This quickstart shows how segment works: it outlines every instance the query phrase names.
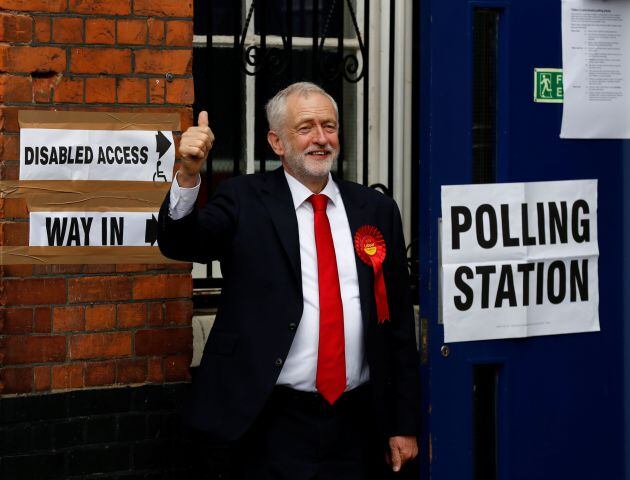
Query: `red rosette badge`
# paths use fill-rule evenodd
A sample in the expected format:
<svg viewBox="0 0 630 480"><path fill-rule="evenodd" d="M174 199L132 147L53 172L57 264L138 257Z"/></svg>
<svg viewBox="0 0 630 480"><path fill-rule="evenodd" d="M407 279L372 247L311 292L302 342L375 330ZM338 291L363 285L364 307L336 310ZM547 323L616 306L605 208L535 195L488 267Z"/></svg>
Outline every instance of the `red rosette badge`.
<svg viewBox="0 0 630 480"><path fill-rule="evenodd" d="M385 242L381 233L376 227L369 225L364 225L357 230L354 237L355 250L361 260L373 269L374 275L374 289L378 321L380 323L390 320L390 316L387 298L386 287L383 273L382 264L386 256L386 247Z"/></svg>

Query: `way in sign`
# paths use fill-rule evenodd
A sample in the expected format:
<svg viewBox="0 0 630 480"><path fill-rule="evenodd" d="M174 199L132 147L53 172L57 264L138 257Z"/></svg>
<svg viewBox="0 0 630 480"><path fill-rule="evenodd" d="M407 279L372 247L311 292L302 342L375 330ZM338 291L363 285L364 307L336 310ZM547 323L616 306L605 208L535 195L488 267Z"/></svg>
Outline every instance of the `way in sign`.
<svg viewBox="0 0 630 480"><path fill-rule="evenodd" d="M30 227L29 246L37 246L151 246L155 245L157 230L157 212L30 212Z"/></svg>
<svg viewBox="0 0 630 480"><path fill-rule="evenodd" d="M48 246L90 246L90 232L93 220L93 217L80 218L72 217L56 218L46 217L46 230L48 242ZM101 220L101 246L114 245L123 245L124 225L124 217L103 217ZM79 220L81 224L79 229Z"/></svg>

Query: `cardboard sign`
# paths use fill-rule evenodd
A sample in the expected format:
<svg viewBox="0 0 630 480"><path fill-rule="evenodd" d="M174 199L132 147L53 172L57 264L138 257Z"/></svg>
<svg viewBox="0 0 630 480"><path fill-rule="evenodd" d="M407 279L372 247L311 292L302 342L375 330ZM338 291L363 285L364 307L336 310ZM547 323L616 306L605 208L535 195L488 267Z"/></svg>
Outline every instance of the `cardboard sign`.
<svg viewBox="0 0 630 480"><path fill-rule="evenodd" d="M522 337L554 334L599 331L598 305L597 182L593 180L578 181L449 186L442 186L442 308L446 342Z"/></svg>
<svg viewBox="0 0 630 480"><path fill-rule="evenodd" d="M0 246L0 262L4 265L53 264L81 264L174 263L161 254L156 243L158 210L170 186L175 155L173 133L181 130L180 114L175 112L87 112L51 110L20 110L18 115L21 141L19 181L0 181L0 197L16 200L16 211L29 211L29 239L26 245Z"/></svg>
<svg viewBox="0 0 630 480"><path fill-rule="evenodd" d="M132 130L128 131L22 128L20 134L20 180L90 180L170 182L175 158L172 132Z"/></svg>
<svg viewBox="0 0 630 480"><path fill-rule="evenodd" d="M29 246L69 247L74 246L112 247L135 246L153 246L157 239L157 222L158 210L146 212L46 212L39 211L30 213L29 237Z"/></svg>

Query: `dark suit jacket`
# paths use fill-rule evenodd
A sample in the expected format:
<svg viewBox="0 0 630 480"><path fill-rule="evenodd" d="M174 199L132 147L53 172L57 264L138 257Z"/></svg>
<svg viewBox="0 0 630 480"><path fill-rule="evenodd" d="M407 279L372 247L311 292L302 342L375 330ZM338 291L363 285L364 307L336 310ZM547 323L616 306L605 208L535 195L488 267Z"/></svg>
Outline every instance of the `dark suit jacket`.
<svg viewBox="0 0 630 480"><path fill-rule="evenodd" d="M168 217L169 195L160 210L158 242L163 255L176 259L206 263L214 259L220 260L224 282L221 304L192 387L192 397L185 414L186 423L205 432L215 441L231 441L241 436L260 413L275 384L301 318L303 307L297 218L288 184L281 168L273 172L235 177L221 183L214 195L204 207L177 221ZM369 188L346 181L337 181L353 235L363 225L374 225L382 232L387 248L386 258L383 265L392 320L378 325L375 306L372 269L357 257L362 315L375 414L371 420L385 436L416 434L420 409L418 361L404 242L399 211L393 200Z"/></svg>

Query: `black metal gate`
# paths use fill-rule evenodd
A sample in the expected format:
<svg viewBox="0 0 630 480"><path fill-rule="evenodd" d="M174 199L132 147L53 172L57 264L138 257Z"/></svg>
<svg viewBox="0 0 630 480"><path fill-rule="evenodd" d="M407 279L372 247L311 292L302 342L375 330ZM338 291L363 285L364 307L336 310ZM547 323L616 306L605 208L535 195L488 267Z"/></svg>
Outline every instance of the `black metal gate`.
<svg viewBox="0 0 630 480"><path fill-rule="evenodd" d="M195 42L193 70L195 90L194 116L207 109L216 140L202 183L199 201L202 205L219 181L227 177L246 173L247 158L253 148L254 171L265 171L277 167L279 162L268 145L266 138L268 128L264 110L265 103L279 90L296 81L311 81L320 85L336 99L339 109L339 121L343 142L336 169L338 177L356 179L368 185L368 94L369 10L369 0L194 0L194 22ZM362 158L356 158L356 152L349 150L349 129L358 127L361 122ZM209 273L207 278L195 278L195 289L220 289L221 282ZM390 196L392 185L392 147L390 142L388 163L389 183L371 185ZM357 108L357 102L362 102L362 116L350 115L347 110ZM209 304L199 296L195 296L196 307ZM356 98L357 85L361 86L364 93L361 99ZM393 95L393 83L390 81L390 99ZM360 161L362 174L356 176ZM392 11L396 0L391 0Z"/></svg>

